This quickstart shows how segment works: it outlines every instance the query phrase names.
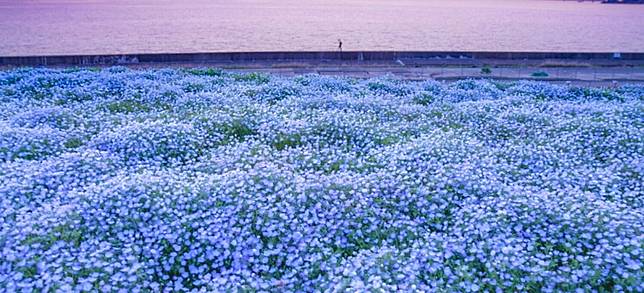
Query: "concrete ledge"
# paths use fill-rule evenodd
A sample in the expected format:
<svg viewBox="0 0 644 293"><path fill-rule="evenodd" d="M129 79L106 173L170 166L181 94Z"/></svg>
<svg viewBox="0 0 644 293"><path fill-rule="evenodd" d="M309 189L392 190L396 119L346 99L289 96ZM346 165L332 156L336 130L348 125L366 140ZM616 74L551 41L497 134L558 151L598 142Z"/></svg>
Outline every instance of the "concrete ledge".
<svg viewBox="0 0 644 293"><path fill-rule="evenodd" d="M523 62L545 61L584 62L605 65L631 66L644 64L644 53L612 53L604 52L592 53L570 52L470 52L408 51L351 51L341 52L319 51L317 52L244 52L178 53L138 54L106 55L70 55L48 56L0 56L0 66L80 66L103 65L119 65L157 63L225 63L274 61L299 61L312 62L335 61L393 61L400 60L413 62L430 62L434 64L441 64L470 65L474 63L485 63L485 61L495 61L519 64Z"/></svg>

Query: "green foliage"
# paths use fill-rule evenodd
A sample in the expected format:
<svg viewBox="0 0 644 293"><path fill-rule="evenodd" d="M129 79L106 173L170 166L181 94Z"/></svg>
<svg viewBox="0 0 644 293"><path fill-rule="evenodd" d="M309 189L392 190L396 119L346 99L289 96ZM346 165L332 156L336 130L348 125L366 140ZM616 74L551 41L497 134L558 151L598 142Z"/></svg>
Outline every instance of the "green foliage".
<svg viewBox="0 0 644 293"><path fill-rule="evenodd" d="M233 75L233 79L237 81L252 82L254 82L258 84L268 83L270 80L270 76L262 73L252 72L254 73L242 74L237 74Z"/></svg>
<svg viewBox="0 0 644 293"><path fill-rule="evenodd" d="M428 105L436 101L436 98L431 94L427 92L421 92L413 97L413 101L418 104L423 105Z"/></svg>
<svg viewBox="0 0 644 293"><path fill-rule="evenodd" d="M169 104L161 102L149 102L147 103L136 100L130 99L125 100L121 100L108 103L104 105L104 108L111 113L122 113L127 114L131 113L148 112L155 110L153 109L164 110L170 110L171 106Z"/></svg>
<svg viewBox="0 0 644 293"><path fill-rule="evenodd" d="M255 135L257 132L249 126L238 120L235 120L230 123L226 124L221 127L221 132L226 136L232 137L236 139L240 139L242 140L247 136Z"/></svg>
<svg viewBox="0 0 644 293"><path fill-rule="evenodd" d="M536 71L538 72L534 72L530 75L533 77L547 77L550 75L547 72L543 71Z"/></svg>
<svg viewBox="0 0 644 293"><path fill-rule="evenodd" d="M73 246L78 247L83 239L83 231L79 229L73 227L69 224L63 224L53 228L50 232L44 235L33 235L29 236L25 239L23 244L28 245L37 244L42 245L47 248L50 247L60 241L66 242L73 245Z"/></svg>
<svg viewBox="0 0 644 293"><path fill-rule="evenodd" d="M70 138L64 143L64 147L72 149L75 148L77 148L83 145L83 140L77 137L72 137L74 138Z"/></svg>
<svg viewBox="0 0 644 293"><path fill-rule="evenodd" d="M147 105L141 102L134 100L120 100L122 101L117 101L109 103L105 106L108 111L112 113L126 113L143 112L148 112L151 108Z"/></svg>
<svg viewBox="0 0 644 293"><path fill-rule="evenodd" d="M185 69L184 71L189 74L200 76L222 76L223 74L223 70L218 68L191 68L189 69Z"/></svg>
<svg viewBox="0 0 644 293"><path fill-rule="evenodd" d="M298 133L294 134L288 135L280 135L272 144L272 146L276 149L280 151L285 149L287 148L291 148L299 146L303 144L302 139L302 135Z"/></svg>

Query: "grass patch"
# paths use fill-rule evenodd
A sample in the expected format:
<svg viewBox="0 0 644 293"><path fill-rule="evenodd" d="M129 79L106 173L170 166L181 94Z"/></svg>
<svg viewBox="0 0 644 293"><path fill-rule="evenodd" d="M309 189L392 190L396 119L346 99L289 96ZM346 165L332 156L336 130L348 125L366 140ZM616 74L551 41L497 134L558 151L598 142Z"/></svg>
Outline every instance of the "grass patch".
<svg viewBox="0 0 644 293"><path fill-rule="evenodd" d="M547 72L543 71L536 71L538 72L534 72L530 75L533 77L547 77L550 75Z"/></svg>

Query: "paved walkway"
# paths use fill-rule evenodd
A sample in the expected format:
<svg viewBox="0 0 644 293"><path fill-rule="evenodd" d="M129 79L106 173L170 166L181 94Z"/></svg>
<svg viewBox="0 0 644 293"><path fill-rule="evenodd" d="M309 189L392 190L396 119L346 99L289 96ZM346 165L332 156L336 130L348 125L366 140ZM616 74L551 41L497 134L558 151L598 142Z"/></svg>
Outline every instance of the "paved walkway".
<svg viewBox="0 0 644 293"><path fill-rule="evenodd" d="M470 65L462 60L413 60L383 61L277 61L231 62L181 63L148 63L130 64L124 65L134 68L158 68L171 67L175 68L192 67L207 67L220 68L234 72L262 72L286 76L309 74L332 75L359 78L369 78L387 75L392 75L398 78L413 80L435 79L440 80L454 80L468 78L486 78L502 80L510 80L529 79L581 85L607 86L628 83L644 84L644 63L635 62L630 66L619 65L610 62L593 64L576 61L564 61L532 60L473 60ZM69 67L67 66L49 66L53 67ZM484 68L490 69L486 74Z"/></svg>
<svg viewBox="0 0 644 293"><path fill-rule="evenodd" d="M370 78L389 74L401 78L411 80L433 79L442 80L453 80L467 78L483 78L515 80L520 79L527 79L544 80L556 82L571 82L578 84L608 85L615 83L644 83L644 66L625 67L621 66L593 66L577 63L555 65L541 64L532 64L524 66L509 64L490 66L490 73L484 73L482 65L448 65L426 64L401 60L397 62L341 62L337 61L319 62L263 62L241 63L204 63L198 64L184 63L133 65L133 67L214 67L236 72L262 72L288 76L307 74L333 75L360 78ZM544 72L548 76L534 76Z"/></svg>

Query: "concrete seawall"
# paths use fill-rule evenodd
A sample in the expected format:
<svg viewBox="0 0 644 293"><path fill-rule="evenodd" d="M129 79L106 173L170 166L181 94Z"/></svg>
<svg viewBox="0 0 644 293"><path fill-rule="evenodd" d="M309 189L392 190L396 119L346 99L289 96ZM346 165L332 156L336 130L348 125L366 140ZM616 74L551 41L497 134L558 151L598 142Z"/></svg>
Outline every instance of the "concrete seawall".
<svg viewBox="0 0 644 293"><path fill-rule="evenodd" d="M543 52L440 52L420 51L416 52L408 51L352 51L340 52L320 51L318 52L254 52L190 53L128 54L110 55L70 55L48 56L0 56L0 66L81 66L104 65L156 64L187 63L195 64L206 63L223 63L282 62L291 62L295 61L311 63L329 61L379 62L389 62L399 60L422 64L426 63L452 65L467 65L487 63L520 64L548 61L579 62L600 66L644 66L644 53L607 53Z"/></svg>

